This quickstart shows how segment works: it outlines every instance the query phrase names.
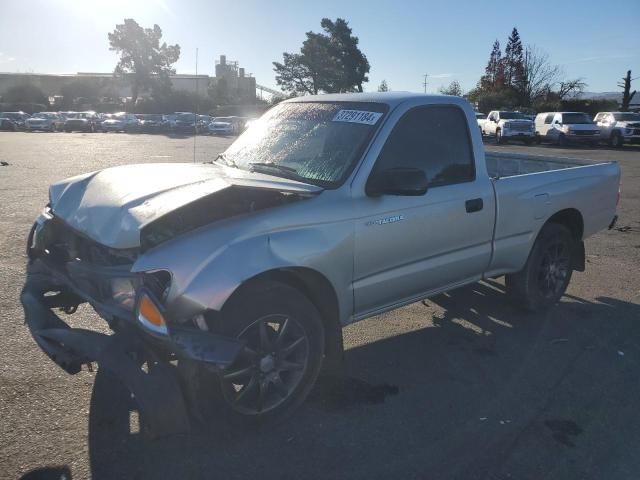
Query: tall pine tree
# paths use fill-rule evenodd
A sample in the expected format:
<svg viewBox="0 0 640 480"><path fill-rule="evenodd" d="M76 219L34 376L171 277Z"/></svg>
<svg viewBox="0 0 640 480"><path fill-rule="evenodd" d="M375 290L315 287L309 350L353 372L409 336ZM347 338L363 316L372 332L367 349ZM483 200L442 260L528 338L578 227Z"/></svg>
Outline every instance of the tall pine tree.
<svg viewBox="0 0 640 480"><path fill-rule="evenodd" d="M495 40L485 71L485 75L480 78L480 88L487 90L504 87L504 71L502 55L499 41Z"/></svg>
<svg viewBox="0 0 640 480"><path fill-rule="evenodd" d="M523 83L525 79L524 64L524 53L522 43L517 28L514 27L505 48L505 55L503 61L504 65L505 85L512 88L515 92L521 92L524 86Z"/></svg>

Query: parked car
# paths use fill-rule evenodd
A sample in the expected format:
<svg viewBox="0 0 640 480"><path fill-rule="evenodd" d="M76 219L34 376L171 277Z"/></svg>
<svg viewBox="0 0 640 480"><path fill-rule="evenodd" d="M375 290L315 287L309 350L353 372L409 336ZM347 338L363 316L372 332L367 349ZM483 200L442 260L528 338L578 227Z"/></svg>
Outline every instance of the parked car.
<svg viewBox="0 0 640 480"><path fill-rule="evenodd" d="M173 123L173 131L180 133L196 133L196 121L197 115L193 113L189 112L176 112L175 116L175 120Z"/></svg>
<svg viewBox="0 0 640 480"><path fill-rule="evenodd" d="M16 129L21 130L25 128L25 124L26 120L30 118L30 115L24 112L21 111L17 112L0 112L0 118L5 118L10 120L14 125Z"/></svg>
<svg viewBox="0 0 640 480"><path fill-rule="evenodd" d="M539 143L544 141L556 144L562 146L569 142L576 143L587 143L592 146L598 143L600 134L600 130L586 113L580 112L546 112L537 114L535 122L536 139Z"/></svg>
<svg viewBox="0 0 640 480"><path fill-rule="evenodd" d="M28 119L25 122L25 129L28 131L36 131L36 130L53 132L57 131L61 131L64 127L65 120L56 112L40 112L34 114Z"/></svg>
<svg viewBox="0 0 640 480"><path fill-rule="evenodd" d="M0 130L11 131L16 131L17 127L15 123L10 118L6 118L2 117L2 113L0 113Z"/></svg>
<svg viewBox="0 0 640 480"><path fill-rule="evenodd" d="M121 112L112 115L112 116L102 122L102 130L105 132L125 132L130 133L139 130L139 119L132 113Z"/></svg>
<svg viewBox="0 0 640 480"><path fill-rule="evenodd" d="M82 132L94 132L96 129L96 120L97 118L95 112L88 111L86 112L69 112L65 114L66 119L63 127L65 132L81 131Z"/></svg>
<svg viewBox="0 0 640 480"><path fill-rule="evenodd" d="M216 117L208 126L209 133L213 135L236 135L240 133L245 129L246 118L242 117L231 116L227 117Z"/></svg>
<svg viewBox="0 0 640 480"><path fill-rule="evenodd" d="M146 133L155 133L166 132L169 128L169 123L162 114L135 114L139 122L139 131Z"/></svg>
<svg viewBox="0 0 640 480"><path fill-rule="evenodd" d="M95 125L96 131L104 131L102 127L103 127L103 122L113 117L113 114L105 113L97 113L96 118Z"/></svg>
<svg viewBox="0 0 640 480"><path fill-rule="evenodd" d="M594 122L600 131L600 139L607 142L610 145L619 148L625 143L640 143L640 113L628 112L600 112L594 118Z"/></svg>
<svg viewBox="0 0 640 480"><path fill-rule="evenodd" d="M523 114L519 112L507 111L491 111L485 120L477 120L483 135L495 137L496 143L500 144L505 143L509 140L518 140L523 142L528 145L532 143L535 137L535 130L534 123Z"/></svg>
<svg viewBox="0 0 640 480"><path fill-rule="evenodd" d="M118 166L60 181L50 187L48 203L29 234L27 279L21 297L27 324L39 347L69 373L77 373L83 363L95 361L122 380L135 397L148 431L158 434L187 428L187 405L196 410L212 404L211 391L219 391L220 416L258 422L288 413L307 396L322 369L340 368L343 326L485 278L505 276L507 293L523 308L536 311L550 308L563 296L574 270L585 270L585 238L615 223L620 171L616 162L591 163L561 158L485 152L471 105L462 98L390 92L311 96L286 100L261 117L259 133L241 136L211 164L169 163ZM54 312L58 307L71 314L86 301L105 319L115 335L68 327ZM149 376L139 365L149 358Z"/></svg>

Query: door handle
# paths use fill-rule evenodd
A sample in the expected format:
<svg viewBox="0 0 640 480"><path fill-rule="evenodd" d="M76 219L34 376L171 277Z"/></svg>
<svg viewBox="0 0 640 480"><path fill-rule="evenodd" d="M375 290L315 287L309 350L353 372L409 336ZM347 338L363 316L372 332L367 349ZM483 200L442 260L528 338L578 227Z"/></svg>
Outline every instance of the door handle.
<svg viewBox="0 0 640 480"><path fill-rule="evenodd" d="M483 209L483 202L482 198L477 198L475 199L471 199L466 201L465 204L466 211L467 213L471 213L479 211Z"/></svg>

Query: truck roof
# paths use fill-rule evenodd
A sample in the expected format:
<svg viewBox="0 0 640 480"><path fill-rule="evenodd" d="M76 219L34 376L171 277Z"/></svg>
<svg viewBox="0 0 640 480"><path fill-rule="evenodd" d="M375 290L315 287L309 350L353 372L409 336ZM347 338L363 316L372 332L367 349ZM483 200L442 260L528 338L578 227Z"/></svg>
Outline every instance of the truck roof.
<svg viewBox="0 0 640 480"><path fill-rule="evenodd" d="M467 103L465 99L456 96L434 95L406 92L395 91L393 92L370 92L356 93L311 95L292 98L285 102L353 102L382 103L393 107L407 100L423 98L427 104L431 100L435 103L441 103L444 97L452 99L452 103L460 104Z"/></svg>

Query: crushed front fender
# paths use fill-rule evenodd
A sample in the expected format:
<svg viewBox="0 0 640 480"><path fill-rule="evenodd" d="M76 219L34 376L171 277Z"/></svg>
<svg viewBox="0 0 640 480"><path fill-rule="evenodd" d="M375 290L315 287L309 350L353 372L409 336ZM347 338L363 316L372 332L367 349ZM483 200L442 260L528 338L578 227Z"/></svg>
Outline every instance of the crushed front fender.
<svg viewBox="0 0 640 480"><path fill-rule="evenodd" d="M146 373L130 354L133 339L119 333L109 335L78 328L72 328L51 311L43 294L47 291L45 278L39 274L27 274L27 280L21 294L21 300L25 313L25 321L34 339L39 346L53 361L70 374L79 372L83 363L97 362L100 367L112 373L123 383L134 396L149 436L155 438L172 434L187 432L190 428L188 412L174 368L169 364L152 365Z"/></svg>

